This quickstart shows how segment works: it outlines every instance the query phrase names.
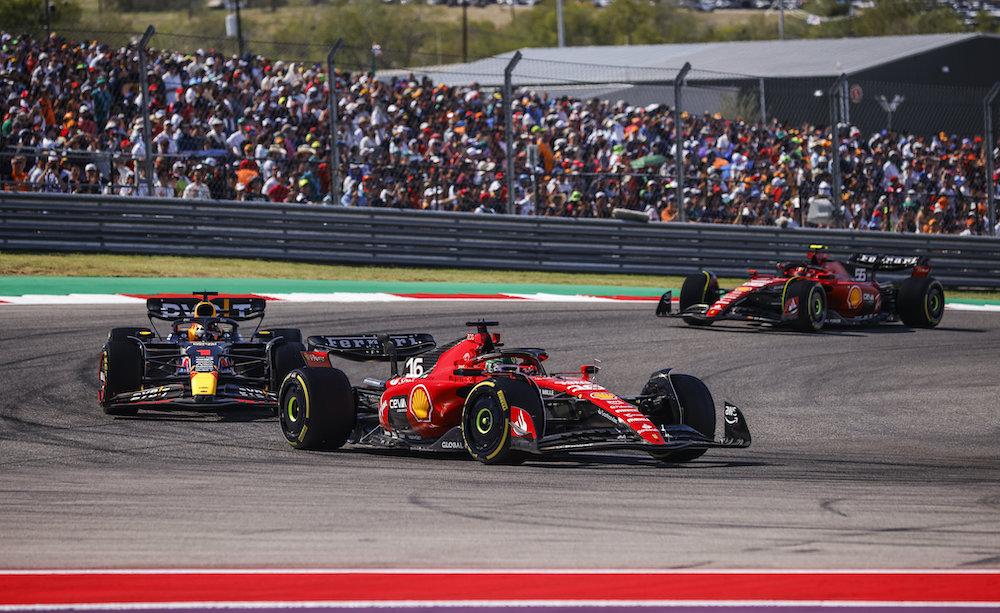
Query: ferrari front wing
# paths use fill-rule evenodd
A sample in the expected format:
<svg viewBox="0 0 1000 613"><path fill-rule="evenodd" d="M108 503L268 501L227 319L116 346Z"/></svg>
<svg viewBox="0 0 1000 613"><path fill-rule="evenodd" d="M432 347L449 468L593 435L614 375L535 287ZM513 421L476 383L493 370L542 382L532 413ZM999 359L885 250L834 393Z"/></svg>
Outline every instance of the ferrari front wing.
<svg viewBox="0 0 1000 613"><path fill-rule="evenodd" d="M607 431L585 430L542 437L532 449L524 449L538 453L546 453L564 451L628 450L651 451L673 451L683 449L724 448L748 448L751 443L751 436L747 422L739 408L726 401L723 416L724 422L723 435L720 440L707 437L692 428L683 425L669 426L662 426L660 431L663 436L663 443L655 444L634 436L608 437Z"/></svg>

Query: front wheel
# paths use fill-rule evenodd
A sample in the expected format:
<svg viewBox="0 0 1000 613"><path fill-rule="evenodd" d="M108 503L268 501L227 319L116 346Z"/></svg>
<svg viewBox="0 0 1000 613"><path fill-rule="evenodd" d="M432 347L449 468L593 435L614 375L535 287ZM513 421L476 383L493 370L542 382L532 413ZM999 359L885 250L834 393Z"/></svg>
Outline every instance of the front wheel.
<svg viewBox="0 0 1000 613"><path fill-rule="evenodd" d="M665 397L663 406L655 408L649 417L656 425L687 425L709 439L715 437L716 417L714 400L706 385L698 378L690 375L658 373L653 375L642 390L641 395L661 395ZM661 461L671 463L689 462L700 457L706 453L707 449L683 449L678 451L660 452L651 452L652 456ZM673 396L675 391L679 407L672 405L668 399Z"/></svg>
<svg viewBox="0 0 1000 613"><path fill-rule="evenodd" d="M523 458L512 448L510 420L510 406L501 381L494 379L481 382L472 389L466 399L462 413L461 430L465 446L472 458L486 464L519 463Z"/></svg>
<svg viewBox="0 0 1000 613"><path fill-rule="evenodd" d="M137 391L142 388L143 362L141 351L136 342L128 339L126 334L122 333L116 336L113 331L101 352L99 366L100 388L98 398L105 414L117 416L129 416L137 414L138 408L112 404L112 399L119 394L126 392Z"/></svg>
<svg viewBox="0 0 1000 613"><path fill-rule="evenodd" d="M352 433L356 420L356 411L353 390L347 377L341 370L330 368L305 368L293 370L287 374L281 384L278 396L278 416L282 433L288 443L297 449L318 450L331 450L343 446Z"/></svg>
<svg viewBox="0 0 1000 613"><path fill-rule="evenodd" d="M931 277L911 277L906 279L901 283L897 299L897 311L901 321L907 326L928 328L937 326L942 318L945 304L944 289L940 282Z"/></svg>
<svg viewBox="0 0 1000 613"><path fill-rule="evenodd" d="M787 318L793 328L800 331L813 332L821 330L825 323L827 312L827 302L826 293L821 285L813 281L796 279L791 281L785 292L784 302L782 307Z"/></svg>
<svg viewBox="0 0 1000 613"><path fill-rule="evenodd" d="M700 273L686 276L682 284L679 300L679 308L681 312L693 305L700 304L714 304L719 298L720 292L717 278L713 273L706 271Z"/></svg>

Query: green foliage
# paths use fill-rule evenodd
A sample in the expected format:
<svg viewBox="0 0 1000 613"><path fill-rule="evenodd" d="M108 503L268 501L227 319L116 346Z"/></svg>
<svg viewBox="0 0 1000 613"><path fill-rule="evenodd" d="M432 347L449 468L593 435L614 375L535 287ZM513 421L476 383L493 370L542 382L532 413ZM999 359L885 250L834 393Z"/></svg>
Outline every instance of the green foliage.
<svg viewBox="0 0 1000 613"><path fill-rule="evenodd" d="M955 32L965 31L965 27L960 17L951 7L938 4L933 0L877 0L873 8L862 11L853 18L831 21L816 27L812 33L812 37L870 36L903 35Z"/></svg>
<svg viewBox="0 0 1000 613"><path fill-rule="evenodd" d="M12 31L21 31L34 30L45 26L44 0L0 0L0 28ZM50 22L53 27L62 26L70 26L79 22L82 11L79 4L74 0L50 0L51 11Z"/></svg>

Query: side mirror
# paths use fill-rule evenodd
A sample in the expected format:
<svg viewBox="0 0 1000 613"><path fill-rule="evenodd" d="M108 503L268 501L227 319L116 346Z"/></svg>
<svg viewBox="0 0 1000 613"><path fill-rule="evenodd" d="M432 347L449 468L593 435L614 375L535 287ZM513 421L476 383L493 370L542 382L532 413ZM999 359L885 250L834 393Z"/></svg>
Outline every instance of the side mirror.
<svg viewBox="0 0 1000 613"><path fill-rule="evenodd" d="M586 381L588 381L600 371L600 366L596 364L585 364L580 367L581 378Z"/></svg>

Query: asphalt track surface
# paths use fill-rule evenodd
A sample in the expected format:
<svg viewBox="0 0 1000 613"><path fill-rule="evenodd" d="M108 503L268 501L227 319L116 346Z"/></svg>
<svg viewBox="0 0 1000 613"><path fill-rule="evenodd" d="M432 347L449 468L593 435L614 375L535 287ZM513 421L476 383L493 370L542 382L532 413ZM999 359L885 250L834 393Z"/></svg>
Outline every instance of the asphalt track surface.
<svg viewBox="0 0 1000 613"><path fill-rule="evenodd" d="M667 366L705 378L719 405L727 398L745 409L755 439L750 450L719 450L687 465L665 466L635 454L594 454L494 468L463 459L351 450L326 453L293 451L282 439L275 419L266 415L141 414L136 418L110 418L96 406L97 352L111 326L143 324L142 310L132 306L0 307L0 567L510 567L979 568L1000 566L1000 314L950 311L936 330L911 330L899 325L804 335L731 324L702 329L653 318L651 303L551 304L479 301L363 304L271 304L267 321L273 326L299 325L306 334L372 331L428 331L442 343L464 333L463 322L481 316L499 319L508 346L542 346L550 349L550 370L576 371L581 362L602 359L601 382L622 394L637 393L650 372ZM346 367L350 377L383 373L384 364Z"/></svg>

